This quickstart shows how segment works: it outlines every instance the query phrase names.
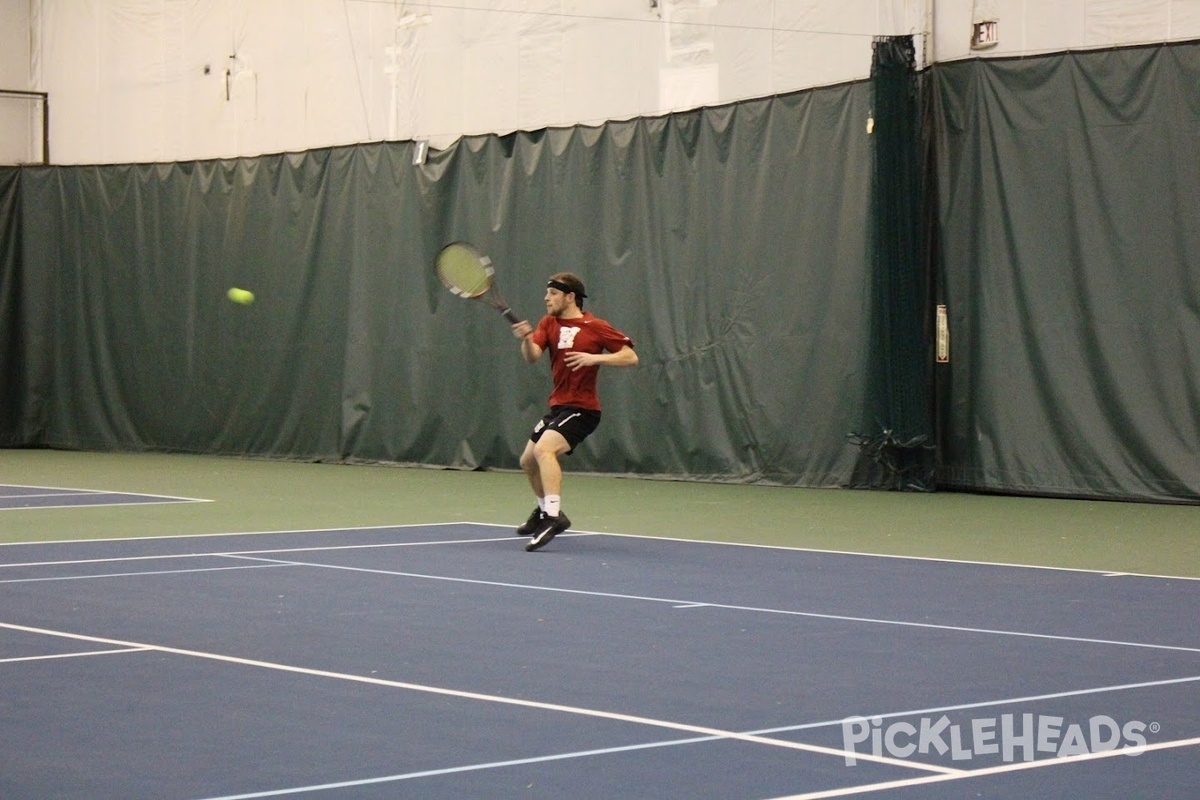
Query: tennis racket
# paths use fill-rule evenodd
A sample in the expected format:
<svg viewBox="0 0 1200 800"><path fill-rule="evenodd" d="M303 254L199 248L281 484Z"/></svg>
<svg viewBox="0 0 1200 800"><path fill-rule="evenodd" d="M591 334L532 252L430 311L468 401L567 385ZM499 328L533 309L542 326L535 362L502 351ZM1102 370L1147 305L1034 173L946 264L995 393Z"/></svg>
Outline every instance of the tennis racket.
<svg viewBox="0 0 1200 800"><path fill-rule="evenodd" d="M495 284L494 268L490 259L470 244L465 242L453 242L442 248L436 259L435 266L439 279L452 293L465 298L482 300L497 309L506 319L515 324L521 321L517 314L508 306Z"/></svg>

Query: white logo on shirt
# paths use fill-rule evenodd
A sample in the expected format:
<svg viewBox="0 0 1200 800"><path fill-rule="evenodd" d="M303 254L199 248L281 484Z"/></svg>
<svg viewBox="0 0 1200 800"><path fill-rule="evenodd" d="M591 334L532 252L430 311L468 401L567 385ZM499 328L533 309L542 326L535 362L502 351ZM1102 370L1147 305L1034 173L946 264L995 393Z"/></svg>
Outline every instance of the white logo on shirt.
<svg viewBox="0 0 1200 800"><path fill-rule="evenodd" d="M572 349L574 340L581 329L577 327L561 327L559 333L559 339L557 349Z"/></svg>

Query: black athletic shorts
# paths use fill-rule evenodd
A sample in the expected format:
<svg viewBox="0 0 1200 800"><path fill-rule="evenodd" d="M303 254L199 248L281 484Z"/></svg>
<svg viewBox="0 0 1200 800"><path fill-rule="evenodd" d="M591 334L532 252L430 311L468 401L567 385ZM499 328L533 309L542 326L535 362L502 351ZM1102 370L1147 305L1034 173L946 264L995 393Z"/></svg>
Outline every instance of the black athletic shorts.
<svg viewBox="0 0 1200 800"><path fill-rule="evenodd" d="M599 426L602 412L568 406L553 406L548 413L534 428L530 436L530 441L537 442L545 430L552 429L558 432L566 439L570 448L566 453L569 454Z"/></svg>

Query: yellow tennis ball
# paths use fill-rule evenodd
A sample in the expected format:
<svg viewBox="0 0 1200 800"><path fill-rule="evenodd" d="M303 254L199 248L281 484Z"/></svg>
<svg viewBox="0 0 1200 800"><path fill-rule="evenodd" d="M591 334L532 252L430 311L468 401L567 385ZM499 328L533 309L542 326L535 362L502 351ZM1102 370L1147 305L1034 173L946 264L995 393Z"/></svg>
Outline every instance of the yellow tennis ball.
<svg viewBox="0 0 1200 800"><path fill-rule="evenodd" d="M254 302L255 296L251 291L235 287L228 289L227 295L228 299L233 302L238 304L247 305Z"/></svg>

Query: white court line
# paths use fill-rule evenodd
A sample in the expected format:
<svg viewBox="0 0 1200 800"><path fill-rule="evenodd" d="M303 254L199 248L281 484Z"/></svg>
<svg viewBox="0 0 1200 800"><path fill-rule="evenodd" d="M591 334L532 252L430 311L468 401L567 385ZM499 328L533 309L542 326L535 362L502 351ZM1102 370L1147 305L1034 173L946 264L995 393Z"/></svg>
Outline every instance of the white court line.
<svg viewBox="0 0 1200 800"><path fill-rule="evenodd" d="M68 503L60 505L38 506L0 506L0 511L48 511L54 509L112 509L119 506L156 506L167 505L171 503L212 503L212 500L140 500L135 503ZM9 545L23 545L30 542L5 542ZM44 545L49 542L40 542Z"/></svg>
<svg viewBox="0 0 1200 800"><path fill-rule="evenodd" d="M950 780L968 780L980 777L1047 767L1058 767L1088 761L1116 757L1129 757L1155 751L1200 745L1200 737L1190 739L1170 741L1098 752L1052 758L1029 762L1021 762L971 770L955 775L938 775L898 780L817 792L792 795L777 798L773 800L824 800L828 798L844 797L858 794L944 782Z"/></svg>
<svg viewBox="0 0 1200 800"><path fill-rule="evenodd" d="M151 506L166 505L172 503L212 503L212 500L202 500L191 498L162 498L154 500L131 500L125 501L107 500L102 503L66 503L50 505L20 506L10 506L0 505L0 511L46 511L50 509L111 509L115 506ZM31 545L35 542L4 542L8 545ZM49 542L36 542L42 545L48 545ZM152 497L148 493L141 497ZM131 492L122 492L123 495Z"/></svg>
<svg viewBox="0 0 1200 800"><path fill-rule="evenodd" d="M98 491L81 490L79 491L68 491L41 493L38 494L28 493L9 495L5 494L0 494L0 500L33 498L52 497L72 497L104 495L106 493Z"/></svg>
<svg viewBox="0 0 1200 800"><path fill-rule="evenodd" d="M51 493L43 496L51 496L58 494L65 496L96 495L127 495L156 498L165 500L195 502L213 502L212 500L156 494L137 491L102 489L86 489L75 487L61 487L34 485L0 484L0 489L8 488L31 489L42 489L47 490ZM12 497L27 496L29 495L12 495ZM0 498L9 497L1 494Z"/></svg>
<svg viewBox="0 0 1200 800"><path fill-rule="evenodd" d="M150 648L142 647L126 647L126 648L47 655L8 658L0 659L0 664L9 663L75 658L93 656L143 652L147 652Z"/></svg>
<svg viewBox="0 0 1200 800"><path fill-rule="evenodd" d="M58 566L104 563L179 559L210 558L291 553L337 551L401 547L419 547L441 545L474 544L484 542L513 542L518 541L515 536L507 536L484 539L438 540L430 541L297 547L236 551L222 551L195 553L164 554L140 556L120 556L92 559L77 559L31 562L0 563L0 568ZM579 534L572 532L560 534L558 538L593 535L597 534Z"/></svg>
<svg viewBox="0 0 1200 800"><path fill-rule="evenodd" d="M52 492L56 491L86 493L92 492L101 493L106 490L88 489L84 489L76 487L63 487L39 485L15 484L0 484L0 489L10 488L21 489L41 489L48 490Z"/></svg>
<svg viewBox="0 0 1200 800"><path fill-rule="evenodd" d="M0 622L0 628L24 632L130 648L142 648L164 653L283 672L405 690L469 700L474 700L544 711L561 712L574 715L673 730L721 739L727 739L844 758L844 750L760 736L715 728L606 711L447 688L302 667L214 653L126 641ZM865 754L855 754L856 759L940 774L955 774L962 770Z"/></svg>
<svg viewBox="0 0 1200 800"><path fill-rule="evenodd" d="M1200 582L1200 576L1185 576L1130 572L1115 572L1111 570L1064 567L1060 566L948 558L942 557L908 555L787 546L747 542L726 541L600 531L577 531L572 528L572 533L590 533L618 537L732 547L790 551L826 555L850 556L867 558L987 567L996 567L1070 573L1108 577L1127 577ZM488 527L512 527L488 523L473 523Z"/></svg>
<svg viewBox="0 0 1200 800"><path fill-rule="evenodd" d="M766 544L625 533L610 531L593 531L572 529L570 534L583 534L707 545L750 548L895 560L938 563L1098 575L1200 582L1200 576L1187 576L1129 572L1116 573L1111 570L1063 567L1059 566L921 556L774 545ZM145 541L149 538L170 540L177 539L199 539L221 537L282 535L457 526L461 525L511 529L513 525L467 520L445 522L411 523L305 529L242 531L176 535L156 537L115 537L95 539L74 539L28 542L0 542L0 548L11 547L102 542ZM195 500L195 502L212 502L205 500ZM495 541L488 539L471 541Z"/></svg>
<svg viewBox="0 0 1200 800"><path fill-rule="evenodd" d="M300 561L288 559L274 559L230 553L232 557L298 566L450 582L598 597L668 604L675 606L705 606L709 608L800 617L805 618L926 629L964 633L1138 648L1196 653L1200 653L1200 647L1192 647L1015 631L899 620L894 620L729 604L586 590L475 579Z"/></svg>
<svg viewBox="0 0 1200 800"><path fill-rule="evenodd" d="M8 542L0 542L0 548L71 544L82 544L124 542L170 541L184 539L202 539L223 537L256 536L346 532L414 528L441 527L459 525L473 525L487 527L504 527L497 524L462 522L428 523L412 523L307 529L242 531L154 536L140 536L51 540ZM214 502L210 500L196 500L196 502Z"/></svg>
<svg viewBox="0 0 1200 800"><path fill-rule="evenodd" d="M0 512L9 511L25 511L67 508L85 508L186 503L213 502L213 500L162 495L131 491L118 491L102 489L84 489L69 487L55 487L8 484L0 484L0 490L7 488L48 490L41 494L16 494L12 495L0 494ZM32 498L59 497L63 498L80 497L104 497L115 496L152 498L148 500L109 502L103 502L95 504L67 503L43 505L10 506L3 503L8 500L18 500ZM43 545L47 542L37 542Z"/></svg>
<svg viewBox="0 0 1200 800"><path fill-rule="evenodd" d="M225 571L256 569L277 566L288 566L285 564L262 564L252 565L166 570L151 570L134 572L112 573L103 573L83 575L53 576L30 578L8 579L0 579L0 585L9 584L85 580L101 578L116 578L169 575Z"/></svg>

